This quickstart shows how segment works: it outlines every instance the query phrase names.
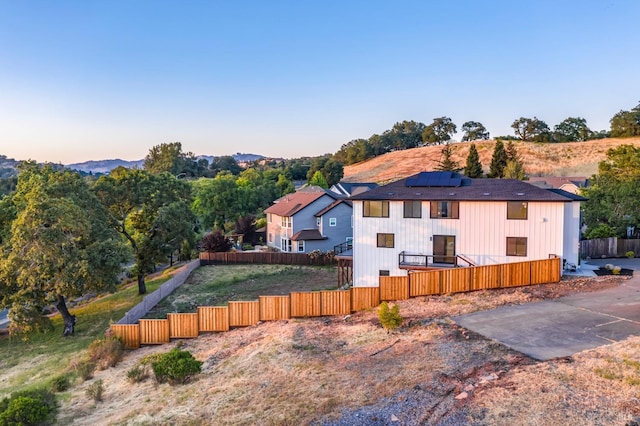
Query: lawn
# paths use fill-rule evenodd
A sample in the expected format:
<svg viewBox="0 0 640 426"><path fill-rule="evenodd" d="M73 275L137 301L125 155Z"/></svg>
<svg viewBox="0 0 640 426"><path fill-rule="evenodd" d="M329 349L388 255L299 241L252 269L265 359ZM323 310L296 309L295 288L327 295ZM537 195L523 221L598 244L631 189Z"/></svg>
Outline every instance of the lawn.
<svg viewBox="0 0 640 426"><path fill-rule="evenodd" d="M174 312L196 312L198 306L215 306L224 305L229 301L257 300L260 295L286 295L294 291L308 291L336 289L337 285L337 274L335 266L320 267L306 266L272 265L217 265L201 267L194 271L184 284L161 302L151 311L147 314L146 318L165 318L167 313Z"/></svg>

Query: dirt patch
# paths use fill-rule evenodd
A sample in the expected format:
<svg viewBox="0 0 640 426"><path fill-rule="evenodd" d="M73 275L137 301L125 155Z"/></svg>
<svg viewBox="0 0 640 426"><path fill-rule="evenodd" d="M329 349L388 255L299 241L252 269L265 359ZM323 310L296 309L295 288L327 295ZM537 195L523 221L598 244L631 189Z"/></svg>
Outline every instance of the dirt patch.
<svg viewBox="0 0 640 426"><path fill-rule="evenodd" d="M59 424L174 424L178 425L239 424L275 425L286 424L342 425L425 424L453 425L468 424L562 424L570 423L589 424L623 424L636 415L640 393L640 337L561 360L538 362L452 323L447 317L508 304L515 304L619 285L623 277L569 279L557 284L412 299L398 303L405 322L397 332L388 334L380 327L375 309L348 316L302 319L265 323L224 333L209 334L179 343L203 362L203 371L193 383L174 387L149 380L138 384L129 384L125 374L146 354L169 351L176 343L129 352L122 363L116 367L96 374L95 380L103 379L105 387L104 401L96 404L84 394L90 382L74 387L62 403Z"/></svg>

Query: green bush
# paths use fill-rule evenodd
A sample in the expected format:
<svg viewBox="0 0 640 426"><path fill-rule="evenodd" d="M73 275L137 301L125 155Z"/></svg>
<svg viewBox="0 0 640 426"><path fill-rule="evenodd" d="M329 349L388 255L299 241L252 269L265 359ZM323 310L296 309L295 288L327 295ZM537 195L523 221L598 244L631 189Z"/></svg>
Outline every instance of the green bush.
<svg viewBox="0 0 640 426"><path fill-rule="evenodd" d="M88 348L90 361L95 364L96 368L103 370L116 365L122 359L124 352L124 346L121 338L113 336L114 337L107 337L103 339L97 339L92 342Z"/></svg>
<svg viewBox="0 0 640 426"><path fill-rule="evenodd" d="M627 251L625 255L628 258L633 258L635 257L635 253L632 251Z"/></svg>
<svg viewBox="0 0 640 426"><path fill-rule="evenodd" d="M65 375L61 375L56 377L51 380L50 387L51 392L63 392L67 390L70 386L69 376Z"/></svg>
<svg viewBox="0 0 640 426"><path fill-rule="evenodd" d="M170 352L162 354L155 360L151 364L156 380L160 383L167 382L171 384L180 384L185 383L193 376L201 371L202 362L195 359L190 352L174 348Z"/></svg>
<svg viewBox="0 0 640 426"><path fill-rule="evenodd" d="M603 238L614 237L618 235L617 231L609 225L605 224L599 224L592 228L587 229L584 235L585 239L590 239Z"/></svg>
<svg viewBox="0 0 640 426"><path fill-rule="evenodd" d="M132 383L138 383L144 381L149 375L148 367L144 365L137 365L128 370L126 375L129 382Z"/></svg>
<svg viewBox="0 0 640 426"><path fill-rule="evenodd" d="M103 391L104 393L104 387L103 380L99 379L87 387L86 394L95 401L98 402L102 401Z"/></svg>
<svg viewBox="0 0 640 426"><path fill-rule="evenodd" d="M380 322L382 326L388 333L392 330L396 329L402 324L403 320L402 316L399 313L399 305L395 305L390 310L387 302L382 302L379 307L378 314Z"/></svg>
<svg viewBox="0 0 640 426"><path fill-rule="evenodd" d="M0 426L18 425L29 426L44 425L53 423L57 407L54 395L46 389L36 389L12 394L11 398L6 398L0 401Z"/></svg>

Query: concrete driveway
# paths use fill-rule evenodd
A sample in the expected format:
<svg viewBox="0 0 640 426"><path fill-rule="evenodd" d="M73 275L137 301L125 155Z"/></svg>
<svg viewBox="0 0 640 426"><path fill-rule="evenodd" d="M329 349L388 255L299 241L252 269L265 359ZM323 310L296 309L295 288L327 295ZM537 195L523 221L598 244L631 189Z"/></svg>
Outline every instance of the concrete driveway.
<svg viewBox="0 0 640 426"><path fill-rule="evenodd" d="M581 293L557 299L514 306L507 306L487 311L478 312L452 318L458 325L497 341L513 349L538 360L547 360L552 358L569 356L581 351L622 340L631 335L640 335L640 259L608 259L597 262L608 263L635 270L634 277L624 283L619 287L591 293Z"/></svg>

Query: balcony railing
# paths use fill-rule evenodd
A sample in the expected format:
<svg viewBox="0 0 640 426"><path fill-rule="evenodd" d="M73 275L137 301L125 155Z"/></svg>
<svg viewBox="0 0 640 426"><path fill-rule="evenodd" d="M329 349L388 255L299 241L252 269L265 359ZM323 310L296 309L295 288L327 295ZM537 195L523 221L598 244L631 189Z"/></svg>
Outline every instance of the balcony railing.
<svg viewBox="0 0 640 426"><path fill-rule="evenodd" d="M335 245L333 249L335 254L338 255L344 252L352 249L353 245L352 241L347 241L340 244L336 245Z"/></svg>
<svg viewBox="0 0 640 426"><path fill-rule="evenodd" d="M449 267L472 266L477 266L465 256L461 254L452 256L416 254L402 251L404 252L399 253L399 267L402 269L425 269L435 267Z"/></svg>

